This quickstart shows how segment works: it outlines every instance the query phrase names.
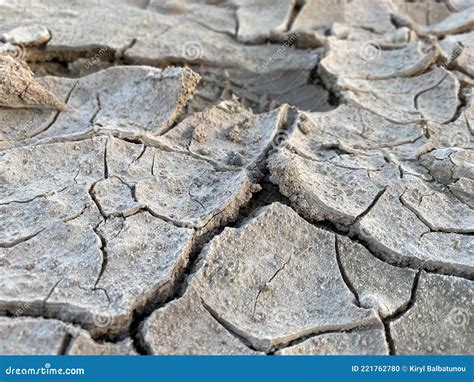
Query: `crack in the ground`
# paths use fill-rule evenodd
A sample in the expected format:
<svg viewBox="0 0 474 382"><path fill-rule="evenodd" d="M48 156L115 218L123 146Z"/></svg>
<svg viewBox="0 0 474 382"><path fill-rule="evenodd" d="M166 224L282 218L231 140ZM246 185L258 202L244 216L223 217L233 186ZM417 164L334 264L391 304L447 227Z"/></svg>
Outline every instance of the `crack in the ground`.
<svg viewBox="0 0 474 382"><path fill-rule="evenodd" d="M46 311L46 304L49 299L56 289L63 279L64 279L65 275L61 276L58 281L56 281L46 296L43 301L43 311Z"/></svg>
<svg viewBox="0 0 474 382"><path fill-rule="evenodd" d="M255 317L257 305L261 294L262 293L268 289L268 285L275 279L280 272L282 272L292 259L292 254L290 254L290 255L286 261L282 264L282 266L277 269L273 274L258 291L254 301L253 311L252 313L252 317Z"/></svg>
<svg viewBox="0 0 474 382"><path fill-rule="evenodd" d="M329 334L335 334L342 333L340 334L351 333L355 333L376 328L379 324L376 322L369 322L367 323L359 324L351 326L346 328L336 329L321 330L311 334L301 336L295 339L279 345L275 347L271 351L266 354L269 355L273 355L277 352L286 348L294 346L302 343L308 340L315 338L322 335Z"/></svg>
<svg viewBox="0 0 474 382"><path fill-rule="evenodd" d="M135 347L140 354L152 354L151 350L143 336L141 330L143 324L154 311L164 307L169 303L182 297L188 288L190 277L195 274L203 259L202 253L204 248L227 227L233 223L228 221L228 223L217 227L211 231L201 236L194 237L191 252L187 264L180 270L173 287L170 289L170 293L163 299L150 306L144 308L141 314L136 313L129 328L128 334L132 339ZM243 211L253 198L253 194L249 201L240 207L240 211Z"/></svg>
<svg viewBox="0 0 474 382"><path fill-rule="evenodd" d="M358 215L354 221L353 225L359 223L364 217L370 213L370 212L376 205L382 196L383 196L387 189L387 187L384 187L378 192L370 204L362 213Z"/></svg>
<svg viewBox="0 0 474 382"><path fill-rule="evenodd" d="M33 135L29 137L28 136L28 140L34 138L40 134L45 132L51 128L56 122L62 111L58 110L49 124L47 124L44 128L39 131L38 131ZM72 94L78 83L78 81L76 81L71 88L66 97L64 101L66 105L69 101Z"/></svg>
<svg viewBox="0 0 474 382"><path fill-rule="evenodd" d="M242 343L246 347L253 351L259 352L259 349L255 348L249 340L237 332L231 324L218 315L218 313L214 310L201 299L201 303L203 307L215 321L227 331L231 335Z"/></svg>
<svg viewBox="0 0 474 382"><path fill-rule="evenodd" d="M416 302L416 294L418 289L419 281L421 274L421 270L418 270L413 281L410 298L406 303L398 308L394 313L389 316L385 317L382 321L385 329L386 336L386 340L390 351L390 355L396 355L395 342L391 334L390 327L391 322L395 321L407 313L413 307Z"/></svg>
<svg viewBox="0 0 474 382"><path fill-rule="evenodd" d="M57 355L67 355L68 352L73 341L73 336L69 333L65 333L63 340L59 349Z"/></svg>
<svg viewBox="0 0 474 382"><path fill-rule="evenodd" d="M188 263L181 273L172 289L172 293L163 301L155 304L151 307L146 304L141 315L136 312L127 332L127 336L132 339L135 349L140 354L151 354L151 350L146 342L141 335L140 329L147 318L156 310L165 306L170 302L182 297L187 289L188 283L188 278L194 274L199 263L202 259L200 254L203 248L215 237L220 234L226 226L223 226L215 230L208 238L206 242L200 242L193 250ZM414 305L419 276L422 268L391 262L373 252L366 244L357 238L351 238L362 245L376 258L391 265L401 268L409 268L419 270L415 279L412 291L412 295L408 303L400 308L392 315L388 317L383 321L390 350L390 354L394 354L393 347L393 342L387 329L387 320L392 320L397 318L405 313ZM299 338L277 346L267 354L273 354L277 351L289 346L295 345L315 336L326 333L350 332L369 327L374 324L363 324L348 328L335 330L321 331L309 335L305 335ZM249 342L249 341L236 332L219 318L217 314L211 314L226 330L241 341L246 346L253 350L257 350ZM241 225L249 219L263 206L269 204L264 202L260 202L250 211L246 211L246 215L241 217L233 223L227 225L237 227ZM335 234L337 239L337 234L347 236L348 234L339 230L329 222L324 223L320 222L308 222L316 227L324 229ZM109 342L114 343L124 339L124 333L112 338L109 337ZM45 315L36 315L22 314L22 316L42 317L47 319L52 318ZM443 274L447 274L440 272L433 272L433 270L423 270L428 273ZM275 186L271 191L271 195L279 192ZM241 211L244 211L253 198L246 205L241 207ZM347 283L346 284L356 298L357 295L351 289ZM283 195L279 194L281 199L286 199ZM453 275L448 273L448 275L455 276L459 275ZM211 313L207 307L206 309ZM74 324L81 324L72 322Z"/></svg>
<svg viewBox="0 0 474 382"><path fill-rule="evenodd" d="M24 243L32 239L40 234L45 228L42 229L32 234L7 242L0 242L0 248L12 248L17 245Z"/></svg>
<svg viewBox="0 0 474 382"><path fill-rule="evenodd" d="M343 266L341 259L339 244L339 239L337 234L335 234L335 247L336 261L338 266L339 272L345 284L349 291L353 294L354 298L353 304L358 307L361 308L360 300L359 299L359 295L355 287L354 287Z"/></svg>
<svg viewBox="0 0 474 382"><path fill-rule="evenodd" d="M96 109L89 119L89 125L90 127L94 127L96 124L95 120L96 120L99 113L101 112L102 108L100 98L98 91L95 95Z"/></svg>
<svg viewBox="0 0 474 382"><path fill-rule="evenodd" d="M473 236L473 232L460 232L454 229L445 228L441 228L437 229L433 227L431 223L423 217L421 213L415 208L405 201L404 195L407 191L406 188L398 198L401 204L414 215L416 216L417 220L421 222L425 226L426 226L429 231L422 234L422 236L427 233L455 233L459 235ZM421 204L421 200L420 202L419 204Z"/></svg>
<svg viewBox="0 0 474 382"><path fill-rule="evenodd" d="M68 185L58 190L49 191L41 194L39 194L29 199L23 200L12 200L8 202L4 203L0 203L0 206L5 206L9 205L13 203L23 204L27 204L39 198L46 198L55 194L60 193L72 185Z"/></svg>
<svg viewBox="0 0 474 382"><path fill-rule="evenodd" d="M445 79L448 78L449 74L447 72L436 84L428 88L426 88L422 90L415 94L414 99L414 108L422 115L424 119L429 120L429 118L426 118L420 110L419 108L418 101L419 97L428 92L435 89L437 87L444 82Z"/></svg>
<svg viewBox="0 0 474 382"><path fill-rule="evenodd" d="M273 203L273 199L280 201L289 200L279 192L277 185L271 184L270 192L263 190L259 193L253 194L251 199L244 205L240 208L241 214L238 219L224 226L220 227L207 235L207 241L201 242L193 249L190 260L185 269L181 270L181 276L178 277L170 295L163 301L150 307L147 302L142 314L135 313L134 318L126 334L132 338L136 351L140 354L150 354L150 350L141 336L139 331L143 323L154 310L164 307L169 302L180 298L186 290L189 276L195 273L196 267L201 259L200 254L204 246L212 240L215 236L219 235L226 226L233 227L237 227L241 225L253 216L257 210L264 206L269 204L269 198ZM369 246L358 238L351 238L361 244L375 257L388 264L402 268L409 268L418 270L418 274L423 267L416 266L404 262L396 263L389 261L382 256L370 250ZM326 230L335 234L337 239L337 234L348 236L348 233L342 231L329 222L309 222L309 223L315 226ZM280 349L298 343L322 333L316 333L312 335L304 336L277 348ZM118 342L124 338L124 334L120 334L114 338L109 338L112 343ZM407 307L399 310L397 314L407 311L414 303L414 296ZM428 273L447 274L442 272L436 272L429 268ZM38 317L55 318L42 314ZM257 199L257 203L248 209ZM99 210L100 212L100 205L95 201ZM248 341L243 341L248 347ZM22 314L22 316L31 316L27 314ZM447 273L449 275L453 276L453 274ZM342 330L338 330L334 332L339 332ZM37 317L37 315L31 315Z"/></svg>
<svg viewBox="0 0 474 382"><path fill-rule="evenodd" d="M162 296L160 291L146 302L140 312L134 311L132 321L125 333L132 339L136 351L140 354L150 354L151 350L140 335L141 326L154 310L164 307L169 302L182 297L187 288L189 278L196 270L202 257L202 249L227 227L237 228L253 218L257 210L275 201L279 201L289 205L289 200L279 192L278 187L270 182L265 183L261 181L262 191L254 194L249 201L240 207L240 215L233 221L221 225L194 242L190 258L183 268L178 270L178 275L168 296ZM413 285L410 300L392 315L383 320L386 334L386 340L390 349L390 354L395 354L395 348L390 332L390 322L408 312L415 303L417 287L424 261L412 260L389 261L380 251L372 251L367 244L357 237L350 238L360 243L376 258L386 263L402 268L418 269ZM117 135L118 139L143 145L141 152L132 162L138 161L149 147L157 148L161 150L186 154L197 159L205 161L220 171L241 171L241 169L229 169L189 151L180 151L159 143L150 136L140 136L127 139L122 136L123 132L92 132L90 138L106 134ZM358 305L358 293L350 282L341 263L338 244L338 235L350 236L351 226L337 227L331 221L311 222L304 218L304 220L317 227L332 232L335 236L335 251L340 274L348 288L353 294ZM365 324L351 329L329 330L302 336L284 344L280 344L268 353L272 354L278 350L301 342L324 333L335 333L356 331L368 327L374 324ZM203 306L212 317L231 334L252 350L255 350L246 338L238 333L215 312L202 301ZM96 281L96 287L107 266L106 240L97 232L98 225L94 230L101 243L102 260L101 269ZM125 61L126 52L135 45L138 39L134 38L127 46L116 51L114 62ZM187 225L156 214L147 205L137 212L147 211L153 216L176 226L182 227ZM385 192L385 187L376 196L368 208L355 219L354 225L359 223L362 218L368 214ZM295 2L286 30L289 31L302 7L301 2ZM93 192L96 181L88 191L90 196L104 220L100 224L108 220ZM450 231L434 231L426 221L413 209L405 204L401 194L400 202L413 213L433 232L452 232ZM59 353L66 354L72 340L72 335L66 335ZM90 120L91 127L95 126L95 120L101 109L99 94L96 94L97 109ZM447 74L438 84L415 95L414 99L415 107L418 111L418 96L433 89L445 80ZM108 179L107 152L107 142L104 153L104 178ZM264 166L273 145L269 145L263 154L263 158L260 164ZM457 119L464 105L460 92L458 96L460 103L453 120ZM53 126L61 112L57 112L52 121L46 128L35 134L32 138ZM291 255L283 266L279 268L265 285L272 281L290 260ZM387 144L387 147L394 147L408 143L413 143L423 137L421 136L416 139L394 145ZM226 206L213 215L203 228L217 216L225 211ZM83 208L77 215L63 221L70 221L82 215L87 208ZM46 302L62 279L62 277L53 287L44 301ZM77 80L66 98L67 104L77 84ZM16 244L26 241L41 233L40 231L30 237L21 239ZM254 307L254 315L259 296L265 286L258 291ZM239 21L236 15L236 21L235 40L239 30ZM133 197L136 202L135 189L119 179L130 188ZM189 196L204 208L201 202L195 199L189 189ZM452 275L431 269L426 272ZM123 338L124 332L114 338L115 342ZM85 56L94 54L97 48L91 49ZM59 139L58 141L77 141L73 138ZM154 157L150 172L154 176ZM164 67L164 63L154 63L158 67ZM46 318L46 309L44 305L42 315ZM269 171L265 166L264 175L268 176ZM151 1L146 1L145 9L149 7ZM46 195L40 195L24 203ZM179 118L177 118L171 128L175 126ZM362 28L372 32L372 28ZM215 29L205 26L209 31ZM1 243L0 247L9 248ZM83 137L77 140L89 139ZM180 64L186 64L185 60Z"/></svg>
<svg viewBox="0 0 474 382"><path fill-rule="evenodd" d="M294 1L294 3L290 13L290 16L285 29L287 33L288 32L292 30L292 25L293 27L294 22L301 11L304 5L305 4L298 2L300 1Z"/></svg>

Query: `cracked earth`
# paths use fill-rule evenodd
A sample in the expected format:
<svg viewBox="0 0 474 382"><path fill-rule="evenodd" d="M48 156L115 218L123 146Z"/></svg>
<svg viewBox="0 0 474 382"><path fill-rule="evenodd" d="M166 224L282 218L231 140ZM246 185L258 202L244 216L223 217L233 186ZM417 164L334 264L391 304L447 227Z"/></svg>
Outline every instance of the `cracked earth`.
<svg viewBox="0 0 474 382"><path fill-rule="evenodd" d="M383 0L296 0L258 1L154 0L0 1L0 354L474 354L474 144L473 64L474 50L474 3L470 0L423 1Z"/></svg>

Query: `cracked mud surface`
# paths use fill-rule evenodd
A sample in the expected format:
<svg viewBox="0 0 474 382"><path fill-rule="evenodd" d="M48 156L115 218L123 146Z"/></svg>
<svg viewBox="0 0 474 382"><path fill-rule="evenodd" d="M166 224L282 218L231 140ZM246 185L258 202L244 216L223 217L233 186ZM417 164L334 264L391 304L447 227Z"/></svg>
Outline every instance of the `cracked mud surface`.
<svg viewBox="0 0 474 382"><path fill-rule="evenodd" d="M107 0L75 2L1 1L0 5L0 354L473 354L474 321L474 106L473 101L474 5L471 1L407 2L400 0L356 0L335 6L329 0L285 1L173 1Z"/></svg>

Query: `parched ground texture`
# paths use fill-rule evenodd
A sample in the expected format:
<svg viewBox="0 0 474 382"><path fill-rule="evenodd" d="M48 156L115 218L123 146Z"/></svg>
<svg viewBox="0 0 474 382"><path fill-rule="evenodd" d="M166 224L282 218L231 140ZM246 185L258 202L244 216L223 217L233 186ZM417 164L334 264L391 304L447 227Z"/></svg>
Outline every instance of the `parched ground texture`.
<svg viewBox="0 0 474 382"><path fill-rule="evenodd" d="M474 110L472 91L474 80L474 2L470 0L421 1L385 0L215 0L93 0L77 1L1 0L0 9L0 173L0 354L474 354L474 144Z"/></svg>

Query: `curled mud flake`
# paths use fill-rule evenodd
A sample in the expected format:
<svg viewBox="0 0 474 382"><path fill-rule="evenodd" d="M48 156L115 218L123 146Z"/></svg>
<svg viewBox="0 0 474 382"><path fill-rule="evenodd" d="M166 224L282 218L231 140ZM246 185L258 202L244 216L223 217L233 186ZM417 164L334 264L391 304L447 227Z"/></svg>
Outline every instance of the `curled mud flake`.
<svg viewBox="0 0 474 382"><path fill-rule="evenodd" d="M49 30L43 26L39 25L32 25L28 26L23 26L15 28L6 33L1 36L2 39L10 43L22 46L39 46L44 44L48 42L51 38L51 34Z"/></svg>
<svg viewBox="0 0 474 382"><path fill-rule="evenodd" d="M0 106L12 108L31 108L54 109L64 111L67 109L65 103L57 98L56 96L36 81L31 70L26 63L10 56L0 56Z"/></svg>

